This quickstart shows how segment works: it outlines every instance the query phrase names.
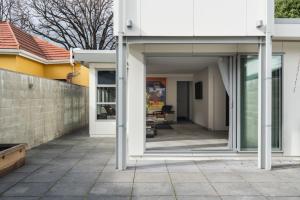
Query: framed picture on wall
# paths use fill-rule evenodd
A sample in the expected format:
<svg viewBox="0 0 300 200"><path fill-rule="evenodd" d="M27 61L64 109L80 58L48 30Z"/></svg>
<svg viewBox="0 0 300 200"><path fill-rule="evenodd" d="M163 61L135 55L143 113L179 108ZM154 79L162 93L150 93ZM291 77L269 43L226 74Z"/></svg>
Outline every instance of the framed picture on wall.
<svg viewBox="0 0 300 200"><path fill-rule="evenodd" d="M198 81L200 82L196 82L195 85L195 99L201 100L202 98L203 100L203 86L202 81Z"/></svg>

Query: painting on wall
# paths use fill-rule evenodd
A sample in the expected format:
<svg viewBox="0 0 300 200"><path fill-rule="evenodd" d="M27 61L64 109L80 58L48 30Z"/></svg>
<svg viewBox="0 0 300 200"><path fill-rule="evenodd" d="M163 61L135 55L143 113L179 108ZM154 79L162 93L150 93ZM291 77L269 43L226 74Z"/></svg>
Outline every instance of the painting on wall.
<svg viewBox="0 0 300 200"><path fill-rule="evenodd" d="M154 111L160 111L162 107L166 104L166 78L154 77L147 77L146 82L147 108L147 113L151 113Z"/></svg>

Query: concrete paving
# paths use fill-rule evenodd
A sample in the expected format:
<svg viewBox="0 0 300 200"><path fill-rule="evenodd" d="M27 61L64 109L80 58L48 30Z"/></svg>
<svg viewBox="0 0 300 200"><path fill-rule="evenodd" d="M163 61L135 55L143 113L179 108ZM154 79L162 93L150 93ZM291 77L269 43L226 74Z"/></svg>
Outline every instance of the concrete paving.
<svg viewBox="0 0 300 200"><path fill-rule="evenodd" d="M275 166L272 171L257 170L255 161L130 161L128 170L120 172L115 170L114 150L115 140L110 138L89 138L86 130L82 130L42 145L29 151L26 165L19 169L5 176L0 178L0 200L35 200L39 199L48 200L80 200L84 199L95 200L126 200L130 199L137 200L211 200L300 200L300 161L272 161Z"/></svg>

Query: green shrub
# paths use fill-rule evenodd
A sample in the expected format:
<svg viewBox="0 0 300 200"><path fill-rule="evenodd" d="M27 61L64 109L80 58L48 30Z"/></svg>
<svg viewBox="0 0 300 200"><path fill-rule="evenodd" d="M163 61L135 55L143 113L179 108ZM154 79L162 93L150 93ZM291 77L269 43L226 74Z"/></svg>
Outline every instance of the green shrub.
<svg viewBox="0 0 300 200"><path fill-rule="evenodd" d="M276 0L275 3L275 17L280 18L300 18L300 0Z"/></svg>

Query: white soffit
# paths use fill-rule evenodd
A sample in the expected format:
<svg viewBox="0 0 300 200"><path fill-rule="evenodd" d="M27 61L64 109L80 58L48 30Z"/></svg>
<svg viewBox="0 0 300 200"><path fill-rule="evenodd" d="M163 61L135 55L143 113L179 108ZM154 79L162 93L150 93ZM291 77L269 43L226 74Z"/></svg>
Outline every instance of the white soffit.
<svg viewBox="0 0 300 200"><path fill-rule="evenodd" d="M205 68L211 66L216 66L219 57L191 57L175 57L169 56L171 57L148 57L146 60L146 70L148 74L187 74L194 73L200 71Z"/></svg>

